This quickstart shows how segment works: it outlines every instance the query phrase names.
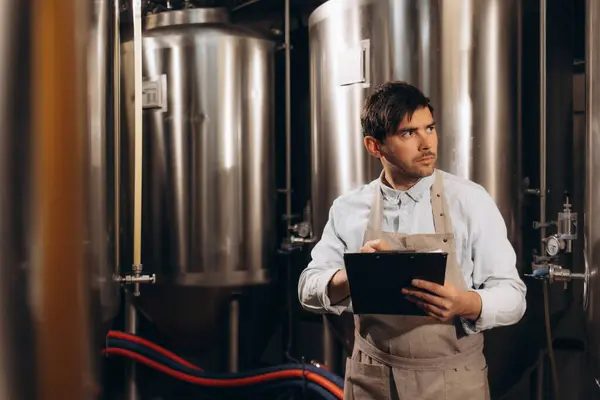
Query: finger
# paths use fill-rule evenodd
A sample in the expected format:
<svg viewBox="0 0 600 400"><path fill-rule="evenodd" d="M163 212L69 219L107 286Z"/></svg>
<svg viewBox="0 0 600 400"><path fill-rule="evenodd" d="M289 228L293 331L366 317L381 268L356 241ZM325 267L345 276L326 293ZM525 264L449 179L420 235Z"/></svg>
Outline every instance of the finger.
<svg viewBox="0 0 600 400"><path fill-rule="evenodd" d="M415 279L411 283L414 287L426 290L435 294L441 297L449 297L450 290L444 286L428 281Z"/></svg>
<svg viewBox="0 0 600 400"><path fill-rule="evenodd" d="M374 240L371 240L366 242L363 247L367 247L371 248L375 250L378 250L380 245L380 240L378 239Z"/></svg>
<svg viewBox="0 0 600 400"><path fill-rule="evenodd" d="M376 250L370 246L368 245L364 245L366 246L361 247L359 251L361 253L374 253Z"/></svg>
<svg viewBox="0 0 600 400"><path fill-rule="evenodd" d="M448 301L444 298L431 294L422 291L403 288L402 291L403 294L412 296L422 301L427 303L432 304L442 309L447 310L448 308Z"/></svg>

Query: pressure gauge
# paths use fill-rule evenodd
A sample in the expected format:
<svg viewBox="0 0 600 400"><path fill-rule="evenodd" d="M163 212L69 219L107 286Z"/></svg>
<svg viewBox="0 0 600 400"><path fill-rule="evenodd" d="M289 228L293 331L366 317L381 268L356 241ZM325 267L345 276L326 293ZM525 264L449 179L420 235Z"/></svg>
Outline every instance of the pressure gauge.
<svg viewBox="0 0 600 400"><path fill-rule="evenodd" d="M549 256L553 257L559 254L560 251L564 249L564 241L557 237L558 236L553 235L553 236L548 237L546 241L546 252Z"/></svg>

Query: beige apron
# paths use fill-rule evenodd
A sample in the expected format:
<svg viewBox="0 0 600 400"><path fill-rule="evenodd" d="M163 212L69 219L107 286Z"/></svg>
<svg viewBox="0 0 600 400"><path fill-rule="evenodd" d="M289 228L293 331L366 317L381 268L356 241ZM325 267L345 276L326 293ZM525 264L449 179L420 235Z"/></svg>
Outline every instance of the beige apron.
<svg viewBox="0 0 600 400"><path fill-rule="evenodd" d="M487 378L487 366L483 351L483 334L466 335L458 319L454 322L442 323L430 317L379 315L355 315L355 344L352 357L347 360L346 369L344 398L357 400L370 399L431 400L490 400ZM431 201L436 233L408 235L381 231L382 213L382 190L376 190L363 242L382 238L395 250L434 251L440 249L448 253L446 279L459 288L466 290L466 286L456 259L453 230L443 189L443 177L438 170L431 188Z"/></svg>

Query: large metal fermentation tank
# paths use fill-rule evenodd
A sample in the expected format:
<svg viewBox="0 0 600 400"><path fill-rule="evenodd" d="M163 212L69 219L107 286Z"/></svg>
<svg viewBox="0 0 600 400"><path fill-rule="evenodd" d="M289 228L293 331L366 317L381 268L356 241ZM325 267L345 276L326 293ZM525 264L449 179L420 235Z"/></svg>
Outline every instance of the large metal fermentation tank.
<svg viewBox="0 0 600 400"><path fill-rule="evenodd" d="M84 185L90 160L86 158L85 142L88 137L87 59L92 8L91 3L76 0L44 1L25 0L16 4L1 3L5 10L0 17L0 120L3 127L0 137L0 302L2 311L0 325L0 398L17 400L66 398L93 399L98 396L97 362L102 361L95 335L97 325L103 319L98 307L99 274L95 257L88 252L90 236L83 230L87 222L89 187Z"/></svg>
<svg viewBox="0 0 600 400"><path fill-rule="evenodd" d="M115 84L113 86L116 45L111 30L114 26L114 17L113 2L109 0L98 0L89 8L92 16L89 32L87 50L87 130L84 136L85 184L85 203L84 240L86 253L86 264L89 269L91 280L92 298L95 316L98 320L97 343L101 345L105 344L105 337L118 311L120 291L119 286L113 278L116 262L116 256L115 201L114 138L115 127L114 120Z"/></svg>
<svg viewBox="0 0 600 400"><path fill-rule="evenodd" d="M240 340L254 343L257 352L269 333L268 327L275 323L270 310L279 303L272 293L270 270L276 250L276 191L274 171L274 95L273 80L275 43L257 34L230 24L226 10L217 8L200 8L149 15L145 20L143 47L144 111L142 255L143 271L157 273L157 284L143 287L137 306L170 338L186 348L202 352L219 349L225 327L240 324ZM125 210L133 210L133 42L123 44L124 131L122 135L121 268L131 266L132 221ZM240 295L239 303L230 303L233 295ZM226 320L231 313L235 314L231 323Z"/></svg>
<svg viewBox="0 0 600 400"><path fill-rule="evenodd" d="M519 1L482 0L330 0L315 11L309 18L311 69L312 156L312 201L315 231L319 233L326 223L329 208L336 197L377 177L381 170L378 161L369 156L363 146L360 124L360 109L365 98L377 86L390 80L404 80L419 87L432 100L440 137L438 166L442 169L477 182L486 188L498 205L507 223L510 237L516 248L520 247L518 219L519 164L518 147L519 130L518 117L519 101L518 58L519 54L518 25Z"/></svg>
<svg viewBox="0 0 600 400"><path fill-rule="evenodd" d="M589 281L584 288L584 306L586 313L586 323L588 354L592 373L597 383L600 387L600 308L597 300L600 295L600 282L599 278L600 266L600 124L600 51L598 51L600 43L600 6L599 2L588 0L586 8L586 141L586 162L584 230L583 235L585 242L585 271L588 276Z"/></svg>
<svg viewBox="0 0 600 400"><path fill-rule="evenodd" d="M519 63L520 1L513 0L330 0L314 11L309 20L311 78L312 200L314 229L318 236L327 222L329 208L335 198L377 177L381 170L380 163L365 151L360 123L360 109L367 95L379 85L392 80L403 80L420 87L432 101L439 134L439 168L479 183L491 194L506 221L509 239L521 256L520 217L520 123L519 119L520 89ZM507 351L502 342L511 342L501 330L487 334L486 352L490 361L491 381L512 380L520 373L514 364L519 355ZM352 346L352 318L329 316L329 323L346 337L347 351ZM522 351L517 344L520 332L511 331L514 352ZM336 361L331 353L324 356L326 362Z"/></svg>

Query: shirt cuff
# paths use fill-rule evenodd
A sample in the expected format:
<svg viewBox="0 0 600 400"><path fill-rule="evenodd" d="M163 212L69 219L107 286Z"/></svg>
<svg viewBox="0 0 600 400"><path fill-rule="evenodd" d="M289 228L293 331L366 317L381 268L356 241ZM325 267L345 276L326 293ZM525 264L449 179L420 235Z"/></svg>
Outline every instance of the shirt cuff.
<svg viewBox="0 0 600 400"><path fill-rule="evenodd" d="M323 293L320 300L324 310L327 312L335 314L340 315L347 310L349 306L351 301L350 296L343 301L335 305L331 305L330 299L328 295L328 285L333 276L338 271L342 268L338 268L336 269L328 270L323 272L319 285L320 285L318 293Z"/></svg>
<svg viewBox="0 0 600 400"><path fill-rule="evenodd" d="M471 288L471 291L478 293L481 298L482 304L481 312L479 318L475 321L471 321L461 318L462 325L466 333L470 335L479 333L485 330L490 329L495 325L495 317L496 313L494 309L494 301L493 294L484 289L476 290Z"/></svg>

